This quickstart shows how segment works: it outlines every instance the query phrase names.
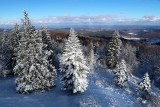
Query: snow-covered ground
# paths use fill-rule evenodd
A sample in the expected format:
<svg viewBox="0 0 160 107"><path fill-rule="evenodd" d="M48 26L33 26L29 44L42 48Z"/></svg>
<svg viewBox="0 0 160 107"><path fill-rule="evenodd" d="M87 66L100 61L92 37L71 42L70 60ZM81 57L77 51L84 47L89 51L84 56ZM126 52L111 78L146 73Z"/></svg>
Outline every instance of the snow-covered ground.
<svg viewBox="0 0 160 107"><path fill-rule="evenodd" d="M127 40L131 40L136 41L141 40L141 38L133 37L122 37Z"/></svg>
<svg viewBox="0 0 160 107"><path fill-rule="evenodd" d="M160 43L160 40L158 39L153 39L143 38L133 37L135 36L131 37L125 37L124 35L123 39L124 39L132 41L136 41L134 42L139 41L145 39L145 41L143 41L144 43L151 44L155 44Z"/></svg>
<svg viewBox="0 0 160 107"><path fill-rule="evenodd" d="M61 90L62 86L60 83L59 79L57 79L57 86L55 87L51 90L44 92L37 92L29 94L20 94L16 93L15 88L15 84L14 82L15 78L11 77L5 78L1 78L0 81L0 107L140 107L140 105L137 99L137 95L135 93L135 86L137 81L135 77L128 79L133 81L129 81L128 88L122 89L120 89L114 86L112 81L113 81L113 74L104 69L100 68L101 69L96 70L96 72L89 74L89 86L87 90L83 93L72 94L71 92Z"/></svg>

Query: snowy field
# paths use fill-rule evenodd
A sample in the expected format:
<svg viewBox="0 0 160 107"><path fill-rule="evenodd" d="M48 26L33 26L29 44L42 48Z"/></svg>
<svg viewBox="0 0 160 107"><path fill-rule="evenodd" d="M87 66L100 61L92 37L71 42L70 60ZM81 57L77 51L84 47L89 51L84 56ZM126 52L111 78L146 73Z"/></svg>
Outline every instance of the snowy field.
<svg viewBox="0 0 160 107"><path fill-rule="evenodd" d="M139 107L140 105L138 102L137 97L134 93L135 89L134 82L128 84L131 84L127 86L130 88L122 89L117 88L112 84L113 77L112 73L109 72L104 69L98 69L97 72L89 74L89 86L87 90L83 93L72 94L71 92L61 90L62 86L58 78L57 82L57 86L55 87L51 90L44 92L37 92L29 94L20 94L16 93L15 88L15 84L14 82L15 78L7 77L9 78L1 78L0 81L0 107Z"/></svg>

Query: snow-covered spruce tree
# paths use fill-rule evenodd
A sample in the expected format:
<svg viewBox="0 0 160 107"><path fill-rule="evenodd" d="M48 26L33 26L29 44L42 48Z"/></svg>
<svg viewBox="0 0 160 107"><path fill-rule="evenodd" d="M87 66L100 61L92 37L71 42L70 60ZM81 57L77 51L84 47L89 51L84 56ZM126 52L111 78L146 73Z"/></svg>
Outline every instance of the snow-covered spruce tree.
<svg viewBox="0 0 160 107"><path fill-rule="evenodd" d="M30 41L26 41L30 39L30 34L33 33L34 29L35 30L32 25L28 17L28 14L25 10L24 12L24 19L22 19L22 24L24 25L20 28L21 30L21 32L19 32L19 36L22 38L19 39L17 48L14 49L16 53L15 56L16 54L16 65L14 69L15 76L16 75L20 75L20 73L23 73L21 72L23 68L24 70L24 58L27 57L27 50L29 50L29 48L26 44ZM21 66L21 70L20 68Z"/></svg>
<svg viewBox="0 0 160 107"><path fill-rule="evenodd" d="M2 32L1 39L1 50L0 50L2 53L2 58L0 58L4 61L3 62L2 61L3 65L1 69L3 70L1 70L3 75L6 76L9 74L13 74L12 69L14 69L10 66L12 66L12 54L13 56L12 51L11 37L11 33L9 31L5 30Z"/></svg>
<svg viewBox="0 0 160 107"><path fill-rule="evenodd" d="M42 35L42 39L44 44L47 44L47 50L52 51L52 53L49 58L50 59L48 59L50 63L54 65L56 69L59 69L59 59L57 55L57 43L53 40L51 39L51 35L47 28L46 27L42 27L41 26L40 31Z"/></svg>
<svg viewBox="0 0 160 107"><path fill-rule="evenodd" d="M16 23L14 26L14 27L12 31L12 38L11 43L14 51L17 51L16 48L18 47L18 43L20 38L20 34L19 25ZM15 52L15 53L16 53L17 52Z"/></svg>
<svg viewBox="0 0 160 107"><path fill-rule="evenodd" d="M13 52L12 62L12 66L13 68L16 62L16 59L18 48L20 36L19 25L17 23L13 26L15 27L13 28L11 36L12 36L11 39L12 48Z"/></svg>
<svg viewBox="0 0 160 107"><path fill-rule="evenodd" d="M138 85L138 90L141 95L146 98L146 96L150 95L151 90L151 86L150 79L148 73L145 73L143 79Z"/></svg>
<svg viewBox="0 0 160 107"><path fill-rule="evenodd" d="M42 27L41 26L40 31L42 35L42 40L44 44L47 44L47 50L53 50L53 44L50 33L49 32L47 28L46 27Z"/></svg>
<svg viewBox="0 0 160 107"><path fill-rule="evenodd" d="M56 71L54 67L50 65L48 61L47 60L51 52L47 50L44 50L47 45L43 44L42 40L42 36L32 25L28 17L28 13L24 12L23 33L21 33L21 38L19 41L17 56L16 67L15 65L14 70L17 76L16 81L16 88L17 92L23 93L27 93L32 92L38 90L42 90L50 88L54 86L55 85L54 80L54 79L56 75ZM49 71L49 67L51 69L52 67L52 71Z"/></svg>
<svg viewBox="0 0 160 107"><path fill-rule="evenodd" d="M80 42L77 36L77 34L72 27L70 30L70 33L67 41L65 42L64 51L60 59L61 65L61 70L63 74L62 80L63 86L64 84L64 89L71 90L74 92L72 93L80 92L84 92L86 89L88 85L87 76L87 72L88 74L89 68L85 65L87 65L87 62L84 56L82 51Z"/></svg>
<svg viewBox="0 0 160 107"><path fill-rule="evenodd" d="M126 64L124 59L122 59L121 62L118 63L115 70L114 75L115 73L114 80L115 84L119 87L121 87L121 88L125 86L128 79L127 78L127 73Z"/></svg>
<svg viewBox="0 0 160 107"><path fill-rule="evenodd" d="M46 50L50 51L51 52L52 52L48 59L49 63L52 64L52 59L54 58L52 58L54 53L53 49L53 45L50 33L49 32L46 27L41 27L40 30L41 36L42 34L42 39L43 43L47 45L46 48Z"/></svg>
<svg viewBox="0 0 160 107"><path fill-rule="evenodd" d="M116 66L118 62L120 55L121 48L122 44L121 40L119 38L120 36L118 31L115 31L113 35L112 34L112 39L110 40L109 45L107 50L107 54L106 65L107 65L109 69L113 69L117 67Z"/></svg>
<svg viewBox="0 0 160 107"><path fill-rule="evenodd" d="M121 57L125 59L127 67L127 71L129 71L128 74L131 75L132 75L132 73L138 65L139 63L136 56L136 51L137 53L136 47L133 46L127 43L128 44L125 44L122 48L122 50Z"/></svg>
<svg viewBox="0 0 160 107"><path fill-rule="evenodd" d="M2 44L1 42L2 47L2 51L5 55L9 49L10 51L11 49L11 39L9 33L9 31L5 30L2 32L2 41L1 39Z"/></svg>
<svg viewBox="0 0 160 107"><path fill-rule="evenodd" d="M94 70L94 66L96 62L94 51L94 49L93 42L91 41L88 47L88 54L87 52L88 59L87 57L88 61L87 60L90 70L93 71Z"/></svg>

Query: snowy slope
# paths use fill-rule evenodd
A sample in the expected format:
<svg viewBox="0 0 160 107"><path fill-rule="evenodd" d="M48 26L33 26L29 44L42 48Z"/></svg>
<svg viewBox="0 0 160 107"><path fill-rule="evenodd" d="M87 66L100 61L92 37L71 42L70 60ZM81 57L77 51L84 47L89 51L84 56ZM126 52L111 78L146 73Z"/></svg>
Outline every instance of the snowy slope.
<svg viewBox="0 0 160 107"><path fill-rule="evenodd" d="M135 93L136 88L136 84L139 79L135 77L131 77L129 80L128 87L130 88L120 89L118 88L113 85L113 76L111 72L106 71L106 70L101 68L101 69L96 70L98 71L91 74L89 74L89 86L87 90L83 93L72 94L71 92L61 90L61 85L59 79L57 81L57 86L55 87L51 90L44 92L38 92L26 95L24 94L19 94L15 92L15 86L14 82L15 78L1 78L0 81L0 107L141 107L139 101L138 103L136 92Z"/></svg>

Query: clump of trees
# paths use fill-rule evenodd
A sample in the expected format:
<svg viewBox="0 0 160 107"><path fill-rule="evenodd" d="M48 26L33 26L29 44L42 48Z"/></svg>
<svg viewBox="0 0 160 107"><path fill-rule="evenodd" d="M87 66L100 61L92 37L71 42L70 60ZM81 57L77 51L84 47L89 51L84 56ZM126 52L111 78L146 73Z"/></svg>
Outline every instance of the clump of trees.
<svg viewBox="0 0 160 107"><path fill-rule="evenodd" d="M159 80L160 74L160 69L159 71L160 63L160 56L159 52L160 48L158 45L142 44L144 45L140 45L138 51L138 55L139 63L140 63L138 67L138 71L135 73L141 75L141 73L145 73L147 71L149 73L150 77L150 79L154 81L155 85L158 87L160 87L160 78Z"/></svg>
<svg viewBox="0 0 160 107"><path fill-rule="evenodd" d="M23 29L22 29L20 37L21 37L18 42L18 46L16 50L16 64L14 68L15 75L17 76L16 81L16 88L17 92L24 93L29 93L38 90L42 90L50 88L54 86L55 85L56 69L48 62L48 58L51 54L51 51L47 50L47 44L44 44L42 40L43 35L37 30L32 25L28 17L28 15L26 11L24 11Z"/></svg>
<svg viewBox="0 0 160 107"><path fill-rule="evenodd" d="M6 32L4 32L4 36L1 40L3 41L1 46L6 46L11 44L13 52L13 56L14 66L13 71L16 77L16 88L17 92L22 93L28 93L33 92L39 90L45 90L51 88L55 85L55 81L57 73L55 68L53 65L55 61L56 63L57 57L55 52L57 43L51 39L51 37L49 32L46 27L41 27L39 30L34 27L31 22L26 11L24 11L24 17L22 21L22 27L17 24L15 25L13 30L11 34L12 35L10 39L6 38L8 37ZM64 89L68 89L73 91L73 93L80 92L84 92L87 88L88 84L87 75L88 74L91 67L92 66L93 68L92 62L94 61L87 62L87 60L83 53L82 46L80 43L78 36L77 38L77 33L71 28L69 36L67 40L65 41L63 53L61 57L60 58L61 66L62 78L62 82L64 86ZM91 55L94 55L94 51L91 51ZM89 60L93 58L93 56L89 59ZM9 41L9 43L7 42L5 41ZM7 45L4 44L6 43Z"/></svg>
<svg viewBox="0 0 160 107"><path fill-rule="evenodd" d="M57 60L55 49L55 41L52 40L49 32L46 27L41 27L40 30L36 29L32 24L28 16L27 12L24 12L24 16L23 23L22 27L20 27L16 24L11 34L13 38L7 38L9 37L6 31L3 32L2 41L2 47L12 49L14 50L13 59L15 61L14 65L15 65L13 70L16 76L17 76L16 81L16 88L17 92L22 93L28 93L39 90L44 90L49 89L55 86L55 82L57 71L53 65L54 65ZM65 90L70 90L74 93L80 92L84 92L88 87L88 83L87 76L90 70L94 70L95 64L95 59L94 46L92 41L88 47L88 60L83 53L83 49L77 34L73 28L70 29L69 37L65 40L62 53L60 57L60 69L62 76L62 83ZM137 58L136 57L136 53L137 49L131 45L127 44L123 46L120 37L119 32L115 31L109 43L107 50L106 64L108 68L114 70L114 81L117 86L122 88L126 86L128 79L128 74L132 74L133 71L138 64ZM142 81L138 85L138 91L143 98L148 99L151 94L151 86L150 79L148 73L146 73ZM140 63L147 63L148 65L153 64L153 70L156 69L155 72L157 76L157 81L160 81L159 74L160 76L160 69L158 64L156 65L158 57L157 58L157 54L146 56L148 55L138 55L142 58ZM5 53L7 50L1 50ZM98 49L103 50L104 48Z"/></svg>

